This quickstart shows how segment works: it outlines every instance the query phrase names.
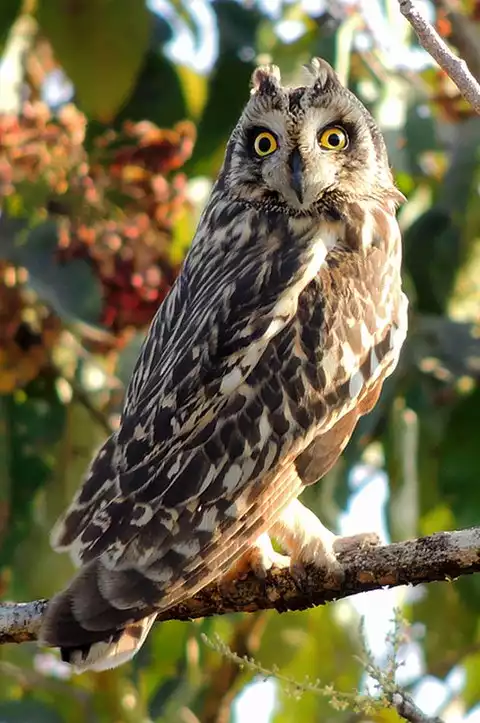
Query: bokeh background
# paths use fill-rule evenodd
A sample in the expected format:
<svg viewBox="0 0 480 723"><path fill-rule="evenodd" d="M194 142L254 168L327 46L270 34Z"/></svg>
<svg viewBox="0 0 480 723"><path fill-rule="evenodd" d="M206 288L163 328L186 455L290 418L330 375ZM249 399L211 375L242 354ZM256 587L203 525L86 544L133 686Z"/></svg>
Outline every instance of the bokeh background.
<svg viewBox="0 0 480 723"><path fill-rule="evenodd" d="M480 520L480 121L420 47L399 13L396 0L333 1L230 0L0 0L0 460L0 597L16 601L47 597L65 583L72 571L69 560L49 550L49 528L71 497L93 453L118 420L124 389L146 328L174 280L223 155L225 143L248 96L250 74L257 61L274 60L288 81L313 54L326 57L375 115L385 135L398 186L409 200L399 213L405 244L404 282L411 300L411 331L399 366L372 415L364 418L341 461L322 483L309 490L308 503L331 527L345 533L377 528L387 541L478 524ZM416 588L373 593L302 613L237 616L158 625L135 661L114 671L73 677L54 652L28 645L0 647L0 720L4 723L164 723L309 723L398 720L396 712L384 710L368 716L332 708L326 698L307 693L299 698L273 680L257 679L207 647L200 636L218 634L233 649L300 681L307 675L345 691L370 687L357 655L360 648L358 615L366 615L366 637L380 663L387 653L386 639L393 606L398 604L412 624L399 656L406 661L398 676L427 713L441 712L447 721L480 720L480 577ZM480 2L457 0L453 16L444 2L420 4L445 38L480 72Z"/></svg>

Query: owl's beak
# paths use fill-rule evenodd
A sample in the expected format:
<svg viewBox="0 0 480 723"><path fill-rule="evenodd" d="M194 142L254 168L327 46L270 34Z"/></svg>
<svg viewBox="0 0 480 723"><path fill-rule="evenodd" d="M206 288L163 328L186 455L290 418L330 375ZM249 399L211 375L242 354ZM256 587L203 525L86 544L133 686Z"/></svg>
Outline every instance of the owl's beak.
<svg viewBox="0 0 480 723"><path fill-rule="evenodd" d="M295 149L291 154L289 160L289 165L291 172L291 186L295 193L300 204L304 203L303 202L304 191L303 186L303 173L304 167L302 158L298 149Z"/></svg>

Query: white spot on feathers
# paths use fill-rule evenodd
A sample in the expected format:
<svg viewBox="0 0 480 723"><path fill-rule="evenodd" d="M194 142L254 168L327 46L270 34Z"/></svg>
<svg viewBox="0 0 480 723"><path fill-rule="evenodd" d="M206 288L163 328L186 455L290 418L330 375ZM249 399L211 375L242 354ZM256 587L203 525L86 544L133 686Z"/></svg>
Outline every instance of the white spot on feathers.
<svg viewBox="0 0 480 723"><path fill-rule="evenodd" d="M363 387L364 383L364 379L361 371L357 371L350 377L349 384L349 394L351 399L355 399L360 393Z"/></svg>
<svg viewBox="0 0 480 723"><path fill-rule="evenodd" d="M358 367L358 359L352 349L351 345L346 341L342 346L342 363L348 375L353 375L355 371Z"/></svg>
<svg viewBox="0 0 480 723"><path fill-rule="evenodd" d="M322 360L322 369L325 375L326 384L325 384L326 388L330 387L334 379L335 379L338 367L337 348L331 348L324 356Z"/></svg>
<svg viewBox="0 0 480 723"><path fill-rule="evenodd" d="M371 376L374 376L378 368L380 363L377 356L375 352L375 348L373 346L370 351L370 358L369 362L370 366L370 372Z"/></svg>
<svg viewBox="0 0 480 723"><path fill-rule="evenodd" d="M225 375L222 380L220 387L220 393L226 396L228 396L234 392L243 381L244 377L243 371L241 367L237 366Z"/></svg>
<svg viewBox="0 0 480 723"><path fill-rule="evenodd" d="M235 490L242 477L242 468L237 464L232 464L228 469L223 479L223 486L227 493L230 494Z"/></svg>
<svg viewBox="0 0 480 723"><path fill-rule="evenodd" d="M364 322L360 323L360 332L361 342L364 349L366 349L370 347L372 343L372 336Z"/></svg>
<svg viewBox="0 0 480 723"><path fill-rule="evenodd" d="M153 517L153 512L151 506L141 503L136 503L133 508L132 517L130 521L132 525L139 527L146 525ZM136 517L136 513L141 513L140 516Z"/></svg>
<svg viewBox="0 0 480 723"><path fill-rule="evenodd" d="M217 521L218 511L214 505L210 505L204 512L199 524L198 523L197 530L200 531L213 532L217 525Z"/></svg>
<svg viewBox="0 0 480 723"><path fill-rule="evenodd" d="M265 443L270 437L272 432L272 428L270 423L268 420L266 411L264 410L261 415L259 422L259 426L260 442L261 446L263 447Z"/></svg>

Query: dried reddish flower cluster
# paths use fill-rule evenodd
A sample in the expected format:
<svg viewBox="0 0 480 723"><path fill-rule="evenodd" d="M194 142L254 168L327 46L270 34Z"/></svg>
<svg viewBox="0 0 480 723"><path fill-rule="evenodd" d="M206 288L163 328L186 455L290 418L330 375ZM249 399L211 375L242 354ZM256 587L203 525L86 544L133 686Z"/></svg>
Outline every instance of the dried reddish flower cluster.
<svg viewBox="0 0 480 723"><path fill-rule="evenodd" d="M82 144L85 136L86 118L72 106L65 107L55 122L52 118L50 111L44 103L25 103L21 118L14 115L0 115L0 198L23 192L31 184L35 184L39 201L46 192L53 194L62 194L66 192L72 175L87 173L86 157Z"/></svg>
<svg viewBox="0 0 480 723"><path fill-rule="evenodd" d="M103 307L99 322L111 332L114 344L120 346L128 329L146 327L178 273L179 254L172 255L173 228L176 220L186 207L186 177L177 171L192 154L196 128L189 122L182 122L170 130L161 130L150 122L125 123L120 133L109 131L97 138L89 154L84 148L86 120L74 105L66 106L55 119L43 103L26 103L21 118L5 115L0 117L0 196L9 210L26 212L30 218L55 217L58 222L58 249L51 262L64 264L75 258L87 259L95 270L103 290ZM0 261L0 302L11 323L0 339L0 361L10 364L19 360L7 344L15 335L15 314L22 316L23 293L14 268ZM35 375L32 368L30 375L20 375L23 381ZM8 285L5 274L12 279L15 275L15 282ZM7 311L15 306L14 313Z"/></svg>
<svg viewBox="0 0 480 723"><path fill-rule="evenodd" d="M26 274L24 270L15 268L6 262L0 261L0 394L8 393L14 389L23 386L35 378L48 364L51 351L61 331L61 321L44 306L31 299L24 288Z"/></svg>
<svg viewBox="0 0 480 723"><path fill-rule="evenodd" d="M125 123L122 134L110 131L97 140L88 175L82 178L82 190L92 212L98 216L93 223L86 222L84 213L76 219L68 218L60 226L60 258L87 257L92 261L102 282L105 301L101 323L117 334L127 327L141 328L148 324L159 304L168 291L178 271L177 266L170 261L173 223L185 206L186 176L177 173L167 180L167 176L183 165L192 153L196 130L190 122L181 122L172 130L160 130L149 122ZM106 216L104 209L111 211Z"/></svg>

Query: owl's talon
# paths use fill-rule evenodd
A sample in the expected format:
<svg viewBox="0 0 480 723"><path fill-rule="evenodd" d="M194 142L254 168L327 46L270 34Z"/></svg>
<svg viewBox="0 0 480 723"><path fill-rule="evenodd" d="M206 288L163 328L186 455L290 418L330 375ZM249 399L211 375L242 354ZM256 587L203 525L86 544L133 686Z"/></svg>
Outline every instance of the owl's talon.
<svg viewBox="0 0 480 723"><path fill-rule="evenodd" d="M296 584L302 591L305 587L305 583L307 578L306 568L304 563L298 560L294 561L292 560L290 564L290 573Z"/></svg>
<svg viewBox="0 0 480 723"><path fill-rule="evenodd" d="M338 587L343 583L345 575L342 566L334 554L331 554L332 550L319 546L313 556L310 554L306 555L300 551L298 557L292 556L290 566L290 572L296 583L302 590L305 586L305 582L308 578L306 567L312 565L323 572L324 576L325 587Z"/></svg>
<svg viewBox="0 0 480 723"><path fill-rule="evenodd" d="M263 533L258 539L244 554L235 564L221 579L218 584L223 591L227 593L235 586L236 582L244 580L252 573L260 580L265 580L267 574L273 566L281 568L288 566L290 561L289 558L276 552L273 547L268 533Z"/></svg>
<svg viewBox="0 0 480 723"><path fill-rule="evenodd" d="M253 551L249 563L251 572L258 578L262 580L266 578L268 572L274 567L282 568L288 566L290 559L286 556L276 552L273 548L266 554L258 553L258 549ZM245 576L246 578L248 574L248 570Z"/></svg>

